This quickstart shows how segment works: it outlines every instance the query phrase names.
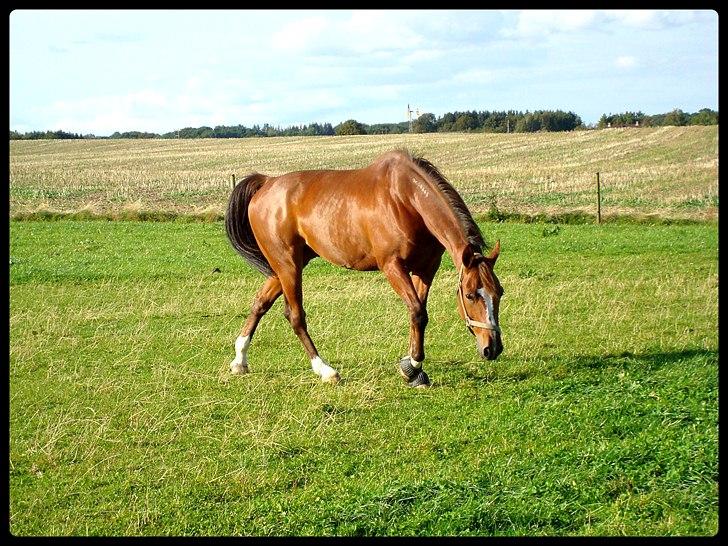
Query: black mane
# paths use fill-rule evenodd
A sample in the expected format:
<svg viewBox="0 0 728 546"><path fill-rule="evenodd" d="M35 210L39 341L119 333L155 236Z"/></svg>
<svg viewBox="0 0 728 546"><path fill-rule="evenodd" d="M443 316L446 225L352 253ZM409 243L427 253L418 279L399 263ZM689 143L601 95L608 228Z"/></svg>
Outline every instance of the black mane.
<svg viewBox="0 0 728 546"><path fill-rule="evenodd" d="M448 203L458 219L469 243L482 253L488 246L484 239L481 231L475 222L466 204L453 186L430 161L422 157L411 156L414 163L424 170L429 176Z"/></svg>

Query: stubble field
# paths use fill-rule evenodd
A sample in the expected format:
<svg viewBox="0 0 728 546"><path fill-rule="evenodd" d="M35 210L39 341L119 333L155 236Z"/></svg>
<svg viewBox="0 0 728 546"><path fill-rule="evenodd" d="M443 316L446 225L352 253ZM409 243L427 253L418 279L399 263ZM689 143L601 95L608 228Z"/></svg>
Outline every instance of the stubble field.
<svg viewBox="0 0 728 546"><path fill-rule="evenodd" d="M131 218L135 212L163 211L217 217L223 213L233 173L238 179L253 170L271 175L302 169L358 168L369 164L377 155L393 148L406 148L431 160L458 189L476 216L494 207L506 212L528 214L555 214L577 211L596 214L596 172L600 172L603 215L654 215L666 218L716 219L718 204L718 131L716 126L694 126L530 134L420 134L335 137L175 140L19 141L10 143L10 213L20 216L39 211L85 211L92 214L121 214Z"/></svg>

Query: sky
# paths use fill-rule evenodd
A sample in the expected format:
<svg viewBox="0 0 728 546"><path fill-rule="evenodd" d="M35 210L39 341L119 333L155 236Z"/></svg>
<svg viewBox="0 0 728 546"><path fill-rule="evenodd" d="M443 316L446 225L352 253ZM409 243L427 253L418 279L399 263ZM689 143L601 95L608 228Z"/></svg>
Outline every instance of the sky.
<svg viewBox="0 0 728 546"><path fill-rule="evenodd" d="M630 111L656 115L678 108L691 113L703 108L718 110L718 12L708 10L19 10L9 14L9 90L10 130L60 130L102 136L133 130L163 133L186 127L269 124L278 127L327 122L335 125L350 118L368 124L407 121L407 108L437 116L453 111L560 110L576 112L586 124L596 123L601 115Z"/></svg>

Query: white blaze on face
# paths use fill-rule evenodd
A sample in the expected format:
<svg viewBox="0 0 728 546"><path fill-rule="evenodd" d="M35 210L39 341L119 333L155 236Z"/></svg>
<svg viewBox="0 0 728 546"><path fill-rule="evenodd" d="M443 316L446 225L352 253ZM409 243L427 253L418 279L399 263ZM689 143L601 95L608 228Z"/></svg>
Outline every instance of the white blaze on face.
<svg viewBox="0 0 728 546"><path fill-rule="evenodd" d="M486 293L485 289L481 288L476 291L483 299L485 301L487 312L488 317L486 322L490 324L491 326L498 327L498 326L494 311L493 299L490 295Z"/></svg>

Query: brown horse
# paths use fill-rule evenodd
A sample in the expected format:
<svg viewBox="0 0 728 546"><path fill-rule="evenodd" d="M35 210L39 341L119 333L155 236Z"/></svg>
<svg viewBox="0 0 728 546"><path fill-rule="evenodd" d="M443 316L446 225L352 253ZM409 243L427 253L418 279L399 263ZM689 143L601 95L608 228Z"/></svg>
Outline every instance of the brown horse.
<svg viewBox="0 0 728 546"><path fill-rule="evenodd" d="M236 355L230 366L233 375L248 372L247 351L259 321L282 293L285 299L285 314L311 361L313 371L325 381L337 382L340 375L321 358L308 333L302 301L302 269L317 255L336 265L362 271L381 270L407 307L410 315L410 353L399 361L399 372L411 386L428 386L430 380L422 369L424 357L424 334L428 319L426 307L428 292L445 250L450 254L458 271L458 312L475 338L479 355L493 361L503 350L498 319L499 303L503 290L493 270L501 248L498 241L487 256L483 254L486 244L466 205L453 187L430 161L401 150L382 155L366 168L350 170L313 170L292 172L273 178L255 172L241 180L232 191L225 219L226 232L233 247L252 265L266 276L235 344Z"/></svg>

